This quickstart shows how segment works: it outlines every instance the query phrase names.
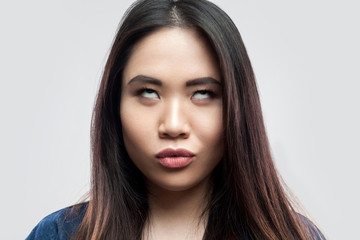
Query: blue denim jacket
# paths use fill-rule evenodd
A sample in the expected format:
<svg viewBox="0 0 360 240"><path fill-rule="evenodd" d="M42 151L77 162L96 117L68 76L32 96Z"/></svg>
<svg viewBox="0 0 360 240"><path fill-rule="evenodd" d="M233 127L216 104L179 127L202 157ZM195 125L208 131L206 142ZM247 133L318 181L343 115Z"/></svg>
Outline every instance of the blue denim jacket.
<svg viewBox="0 0 360 240"><path fill-rule="evenodd" d="M27 240L69 240L76 231L84 216L88 204L81 204L79 208L74 211L73 207L68 207L55 212L49 215L42 220L37 225L26 239ZM308 225L316 240L325 240L325 237L321 233L317 227L311 223L308 219L301 215L300 216L301 220ZM246 240L248 239L245 234Z"/></svg>
<svg viewBox="0 0 360 240"><path fill-rule="evenodd" d="M57 211L47 216L38 223L26 239L27 240L66 240L70 239L75 232L77 228L81 222L85 214L87 204L82 204L76 211L72 212L73 207L68 207Z"/></svg>

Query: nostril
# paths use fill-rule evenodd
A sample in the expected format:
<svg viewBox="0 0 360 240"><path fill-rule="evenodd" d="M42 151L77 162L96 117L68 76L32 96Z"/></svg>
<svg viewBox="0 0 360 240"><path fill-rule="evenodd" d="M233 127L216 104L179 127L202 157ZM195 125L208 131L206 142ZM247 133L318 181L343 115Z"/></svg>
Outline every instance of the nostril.
<svg viewBox="0 0 360 240"><path fill-rule="evenodd" d="M186 138L189 136L190 132L188 126L185 124L181 126L173 127L170 126L172 125L161 124L159 127L159 137L164 138Z"/></svg>

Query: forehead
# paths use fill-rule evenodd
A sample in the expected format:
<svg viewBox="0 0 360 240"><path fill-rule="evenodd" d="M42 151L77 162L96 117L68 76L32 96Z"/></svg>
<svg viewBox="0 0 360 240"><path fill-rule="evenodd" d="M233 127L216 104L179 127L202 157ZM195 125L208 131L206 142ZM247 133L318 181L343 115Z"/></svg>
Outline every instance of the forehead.
<svg viewBox="0 0 360 240"><path fill-rule="evenodd" d="M124 83L128 82L132 78L138 75L144 75L153 77L165 81L169 79L186 80L203 77L211 77L220 80L221 78L215 55L208 41L193 29L175 27L171 27L158 30L148 35L139 41L135 46L123 72L123 79Z"/></svg>

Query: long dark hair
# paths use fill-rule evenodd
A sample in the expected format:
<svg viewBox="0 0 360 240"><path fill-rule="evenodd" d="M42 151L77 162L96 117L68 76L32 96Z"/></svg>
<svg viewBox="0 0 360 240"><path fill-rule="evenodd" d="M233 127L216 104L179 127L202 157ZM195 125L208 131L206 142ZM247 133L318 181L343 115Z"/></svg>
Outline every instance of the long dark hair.
<svg viewBox="0 0 360 240"><path fill-rule="evenodd" d="M132 5L123 19L108 57L93 113L91 138L92 142L92 176L90 197L85 216L76 233L75 239L141 239L144 224L148 219L148 210L147 193L141 172L137 169L127 154L122 137L122 129L119 112L122 76L122 72L135 44L145 36L161 28L169 27L192 28L199 32L210 42L218 60L223 82L224 157L212 174L214 183L211 198L207 208L208 216L204 239L240 239L246 237L250 239L310 239L310 230L295 212L283 189L273 163L263 121L262 113L253 70L240 34L230 18L214 4L204 0L142 0Z"/></svg>

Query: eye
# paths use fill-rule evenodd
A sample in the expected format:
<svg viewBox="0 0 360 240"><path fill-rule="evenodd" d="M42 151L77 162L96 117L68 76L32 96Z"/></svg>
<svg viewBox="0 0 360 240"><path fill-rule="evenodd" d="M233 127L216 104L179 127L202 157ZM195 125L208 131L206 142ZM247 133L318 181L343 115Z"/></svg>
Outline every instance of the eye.
<svg viewBox="0 0 360 240"><path fill-rule="evenodd" d="M207 90L200 90L196 91L193 95L192 98L197 100L210 99L215 97L215 93L213 91Z"/></svg>
<svg viewBox="0 0 360 240"><path fill-rule="evenodd" d="M159 96L155 90L147 88L144 88L140 89L137 93L137 95L142 97L145 98L153 99L155 98L159 98Z"/></svg>

